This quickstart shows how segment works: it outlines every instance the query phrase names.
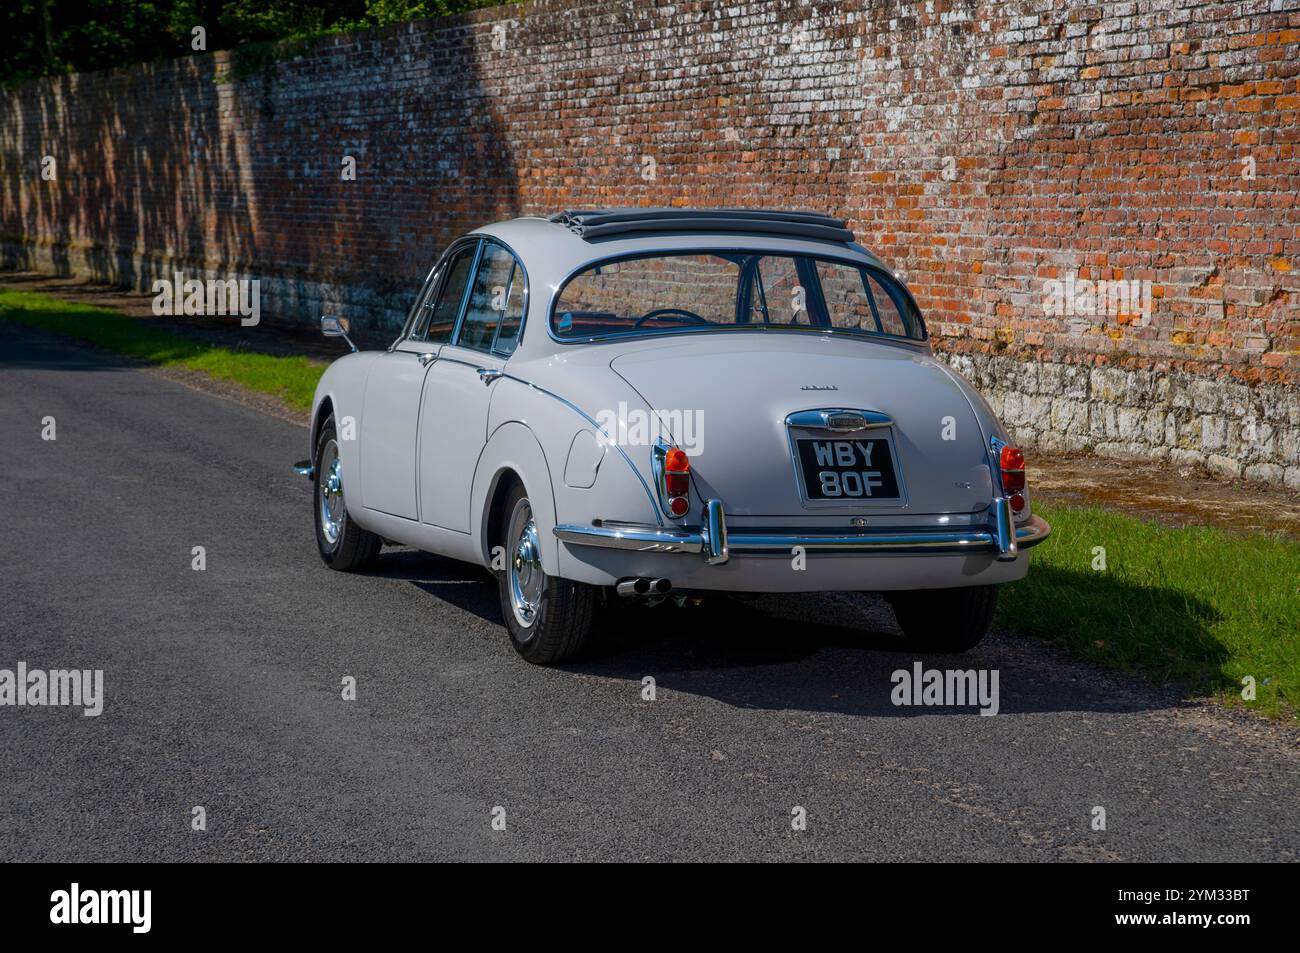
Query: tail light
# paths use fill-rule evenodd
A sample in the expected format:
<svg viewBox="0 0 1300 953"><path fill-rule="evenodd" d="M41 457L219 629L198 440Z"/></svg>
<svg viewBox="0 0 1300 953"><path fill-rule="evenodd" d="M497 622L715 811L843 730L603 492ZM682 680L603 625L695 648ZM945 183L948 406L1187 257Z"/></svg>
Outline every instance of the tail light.
<svg viewBox="0 0 1300 953"><path fill-rule="evenodd" d="M655 446L654 456L661 501L665 511L675 518L685 516L689 510L690 463L686 453L681 449L663 444Z"/></svg>
<svg viewBox="0 0 1300 953"><path fill-rule="evenodd" d="M1001 473L1001 481L1004 492L1009 496L1012 511L1021 512L1025 506L1024 490L1026 485L1025 476L1025 461L1023 452L1018 448L1008 445L1001 448L999 456L999 462Z"/></svg>

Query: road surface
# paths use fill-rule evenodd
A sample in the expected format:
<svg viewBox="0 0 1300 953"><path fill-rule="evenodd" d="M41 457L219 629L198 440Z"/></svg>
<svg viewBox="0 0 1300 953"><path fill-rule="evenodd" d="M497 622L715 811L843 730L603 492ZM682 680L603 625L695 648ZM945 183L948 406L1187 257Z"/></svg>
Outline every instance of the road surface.
<svg viewBox="0 0 1300 953"><path fill-rule="evenodd" d="M0 667L103 669L104 710L97 718L67 707L0 707L0 861L480 859L617 860L1295 860L1300 849L1300 762L1291 728L1198 705L1066 659L1046 644L997 632L967 657L927 656L926 666L999 670L1000 714L983 718L972 709L894 707L891 673L912 667L886 607L870 597L784 598L636 611L597 658L560 669L533 668L515 656L501 627L494 586L484 571L409 550L386 550L376 572L352 576L328 571L314 552L308 484L288 469L307 449L303 428L46 334L0 322L0 500ZM56 440L42 440L44 417L55 417ZM656 679L656 700L642 699L644 677ZM356 700L342 698L343 678L356 679ZM206 569L193 570L193 547L204 546ZM194 807L204 808L207 830L193 830ZM1095 807L1105 808L1105 830L1093 830ZM504 808L505 830L493 830L494 808ZM806 830L791 826L798 807L806 810Z"/></svg>

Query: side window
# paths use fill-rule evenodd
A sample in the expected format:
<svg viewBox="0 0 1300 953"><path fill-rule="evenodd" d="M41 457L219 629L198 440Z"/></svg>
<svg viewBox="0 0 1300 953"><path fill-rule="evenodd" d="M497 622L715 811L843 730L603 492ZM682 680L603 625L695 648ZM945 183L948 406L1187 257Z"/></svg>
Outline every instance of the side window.
<svg viewBox="0 0 1300 953"><path fill-rule="evenodd" d="M446 343L451 339L469 278L476 251L476 245L471 244L457 252L445 265L446 276L436 296L431 295L424 304L426 325L423 338L431 343Z"/></svg>
<svg viewBox="0 0 1300 953"><path fill-rule="evenodd" d="M790 325L805 325L811 323L807 294L801 283L795 259L781 256L764 256L759 259L750 296L751 322Z"/></svg>
<svg viewBox="0 0 1300 953"><path fill-rule="evenodd" d="M512 254L501 246L490 242L485 245L473 286L459 336L456 343L461 346L486 351L495 348L509 352L517 339L519 325L522 317L523 280Z"/></svg>
<svg viewBox="0 0 1300 953"><path fill-rule="evenodd" d="M864 272L869 293L875 306L882 331L887 334L902 336L918 336L917 332L899 311L895 298L873 277Z"/></svg>
<svg viewBox="0 0 1300 953"><path fill-rule="evenodd" d="M497 332L497 336L492 349L499 353L507 355L513 353L517 345L522 324L524 307L525 278L521 267L515 262L506 302L506 308Z"/></svg>
<svg viewBox="0 0 1300 953"><path fill-rule="evenodd" d="M872 287L873 282L862 269L853 266L819 260L817 264L817 271L823 297L832 327L875 331L880 330L877 318L879 304L872 299L877 295L887 303L891 300L878 286ZM886 329L887 333L901 333Z"/></svg>

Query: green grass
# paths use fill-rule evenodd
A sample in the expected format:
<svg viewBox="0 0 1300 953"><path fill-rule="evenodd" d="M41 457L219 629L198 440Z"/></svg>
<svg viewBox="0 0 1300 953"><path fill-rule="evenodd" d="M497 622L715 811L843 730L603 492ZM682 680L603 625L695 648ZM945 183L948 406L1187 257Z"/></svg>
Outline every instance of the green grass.
<svg viewBox="0 0 1300 953"><path fill-rule="evenodd" d="M165 367L181 367L279 398L294 409L309 410L317 383L326 365L300 356L277 356L228 349L189 340L110 309L65 302L44 294L0 289L0 317L79 339L124 356Z"/></svg>
<svg viewBox="0 0 1300 953"><path fill-rule="evenodd" d="M1050 539L1035 549L1029 578L1003 589L998 620L1002 626L1059 642L1078 655L1113 667L1135 671L1161 683L1177 683L1192 695L1214 695L1275 716L1296 717L1300 707L1300 542L1262 534L1239 535L1206 528L1172 529L1107 510L1072 507L1038 507L1054 528ZM281 398L293 408L308 409L324 364L303 358L240 352L190 341L109 309L66 303L46 295L0 289L0 317L75 337L132 358L164 366L180 366ZM1241 679L1248 674L1256 679L1256 701L1241 700ZM1105 547L1105 570L1094 570L1094 547Z"/></svg>
<svg viewBox="0 0 1300 953"><path fill-rule="evenodd" d="M1275 716L1296 717L1300 704L1300 542L1266 534L1231 534L1208 528L1171 528L1098 508L1038 507L1053 527L1053 536L1035 549L1028 578L1003 589L997 622L1010 629L1036 634L1065 645L1075 654L1116 668L1137 671L1157 682L1179 684L1190 695L1212 695ZM1257 700L1242 701L1244 676L1255 677ZM1105 549L1105 570L1094 570L1095 546Z"/></svg>

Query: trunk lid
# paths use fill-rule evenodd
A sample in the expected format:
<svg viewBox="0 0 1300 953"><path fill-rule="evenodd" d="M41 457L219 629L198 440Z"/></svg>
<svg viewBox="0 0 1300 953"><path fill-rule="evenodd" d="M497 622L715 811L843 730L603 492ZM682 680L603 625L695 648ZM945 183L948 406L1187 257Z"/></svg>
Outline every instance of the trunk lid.
<svg viewBox="0 0 1300 953"><path fill-rule="evenodd" d="M993 494L985 446L986 438L964 394L931 356L907 346L805 333L725 333L684 335L667 341L640 342L612 360L610 366L654 409L690 458L696 492L723 500L728 515L825 517L970 513L986 509ZM885 414L890 425L852 432L788 426L789 415L830 408ZM889 496L892 481L881 465L886 451L897 470L897 497ZM888 452L880 446L880 438L888 439Z"/></svg>

